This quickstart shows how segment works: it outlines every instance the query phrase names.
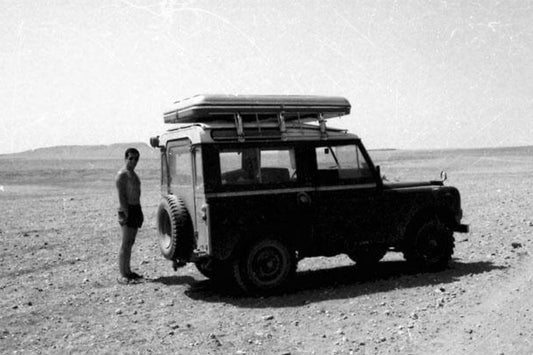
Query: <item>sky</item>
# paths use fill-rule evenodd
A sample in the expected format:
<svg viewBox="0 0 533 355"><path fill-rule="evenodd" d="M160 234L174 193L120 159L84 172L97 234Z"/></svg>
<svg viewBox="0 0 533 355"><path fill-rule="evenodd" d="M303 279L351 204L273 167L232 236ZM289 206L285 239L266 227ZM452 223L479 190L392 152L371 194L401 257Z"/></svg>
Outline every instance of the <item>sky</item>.
<svg viewBox="0 0 533 355"><path fill-rule="evenodd" d="M59 145L87 145L147 141L169 127L163 124L163 112L176 100L199 94L304 94L344 96L352 103L352 114L329 124L348 129L362 138L367 148L428 149L489 147L533 145L533 1L373 1L252 1L156 1L124 0L58 1L0 0L0 154Z"/></svg>

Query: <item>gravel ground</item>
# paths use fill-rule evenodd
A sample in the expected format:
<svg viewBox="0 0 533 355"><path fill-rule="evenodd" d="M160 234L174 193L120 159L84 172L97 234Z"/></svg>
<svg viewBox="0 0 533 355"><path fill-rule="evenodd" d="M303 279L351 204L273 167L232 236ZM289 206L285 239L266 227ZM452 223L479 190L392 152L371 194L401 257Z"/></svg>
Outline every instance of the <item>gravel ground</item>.
<svg viewBox="0 0 533 355"><path fill-rule="evenodd" d="M449 269L435 273L417 273L407 267L400 254L391 253L370 273L363 273L345 256L305 259L299 263L297 278L285 294L268 297L246 297L215 286L190 264L176 272L160 254L156 243L155 212L159 199L158 177L154 161L144 171L140 162L146 223L139 233L132 260L133 268L145 276L145 282L126 286L116 283L120 229L115 217L116 201L113 178L121 163L110 169L109 162L86 165L60 160L41 163L31 176L22 167L28 161L0 160L0 271L0 353L117 353L251 354L533 354L533 297L531 249L533 234L532 195L533 159L529 149L472 151L393 152L381 157L383 170L391 180L434 177L441 167L446 167L451 180L446 183L460 188L466 222L472 227L469 234L456 234L456 251Z"/></svg>

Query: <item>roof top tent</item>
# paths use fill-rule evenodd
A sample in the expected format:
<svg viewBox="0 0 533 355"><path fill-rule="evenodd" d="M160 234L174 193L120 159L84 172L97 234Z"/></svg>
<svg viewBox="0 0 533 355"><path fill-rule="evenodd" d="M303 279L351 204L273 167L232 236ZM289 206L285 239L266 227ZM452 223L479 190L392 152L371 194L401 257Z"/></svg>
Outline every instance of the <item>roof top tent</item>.
<svg viewBox="0 0 533 355"><path fill-rule="evenodd" d="M164 113L164 123L171 123L186 124L197 123L230 122L234 123L239 140L243 141L245 137L244 126L249 124L259 126L263 123L274 122L278 125L282 140L286 135L286 122L296 122L300 124L307 122L318 121L323 137L327 138L325 119L339 117L350 113L351 106L348 100L342 97L299 95L197 95L187 99L176 101L171 109Z"/></svg>
<svg viewBox="0 0 533 355"><path fill-rule="evenodd" d="M319 118L316 114L321 114L324 119L346 115L350 113L351 106L348 100L342 97L295 95L197 95L187 99L176 101L171 109L164 113L164 123L190 123L201 122L205 123L228 119L233 120L233 114L240 113L245 121L256 121L256 113L275 117L280 113L284 113L285 121L300 119L306 121L315 120Z"/></svg>

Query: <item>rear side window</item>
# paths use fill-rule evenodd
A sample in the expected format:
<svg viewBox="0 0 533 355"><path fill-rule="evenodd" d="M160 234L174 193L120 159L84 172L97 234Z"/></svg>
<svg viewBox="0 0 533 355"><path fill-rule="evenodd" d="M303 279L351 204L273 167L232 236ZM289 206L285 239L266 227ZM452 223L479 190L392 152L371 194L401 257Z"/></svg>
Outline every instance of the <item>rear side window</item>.
<svg viewBox="0 0 533 355"><path fill-rule="evenodd" d="M188 146L173 146L168 149L167 158L168 156L168 164L169 176L171 191L173 191L177 188L192 187L192 166L190 150Z"/></svg>
<svg viewBox="0 0 533 355"><path fill-rule="evenodd" d="M221 185L242 185L265 184L280 184L297 180L294 150L290 148L263 149L255 148L227 149L222 150L219 155L220 159Z"/></svg>

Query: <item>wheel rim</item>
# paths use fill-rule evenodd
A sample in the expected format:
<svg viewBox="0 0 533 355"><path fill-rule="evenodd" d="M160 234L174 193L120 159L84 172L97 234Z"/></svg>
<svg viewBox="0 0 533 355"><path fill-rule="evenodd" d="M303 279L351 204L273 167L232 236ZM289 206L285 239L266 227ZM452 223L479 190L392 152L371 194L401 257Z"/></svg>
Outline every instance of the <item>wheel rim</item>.
<svg viewBox="0 0 533 355"><path fill-rule="evenodd" d="M259 249L251 255L250 264L251 277L254 282L259 285L266 285L275 283L282 278L287 268L287 262L286 255L284 255L283 251L276 247L272 246L267 246Z"/></svg>
<svg viewBox="0 0 533 355"><path fill-rule="evenodd" d="M171 244L171 227L169 215L166 213L161 213L160 218L159 224L160 228L159 235L160 235L159 242L160 240L160 245L163 249L167 249L170 248Z"/></svg>

